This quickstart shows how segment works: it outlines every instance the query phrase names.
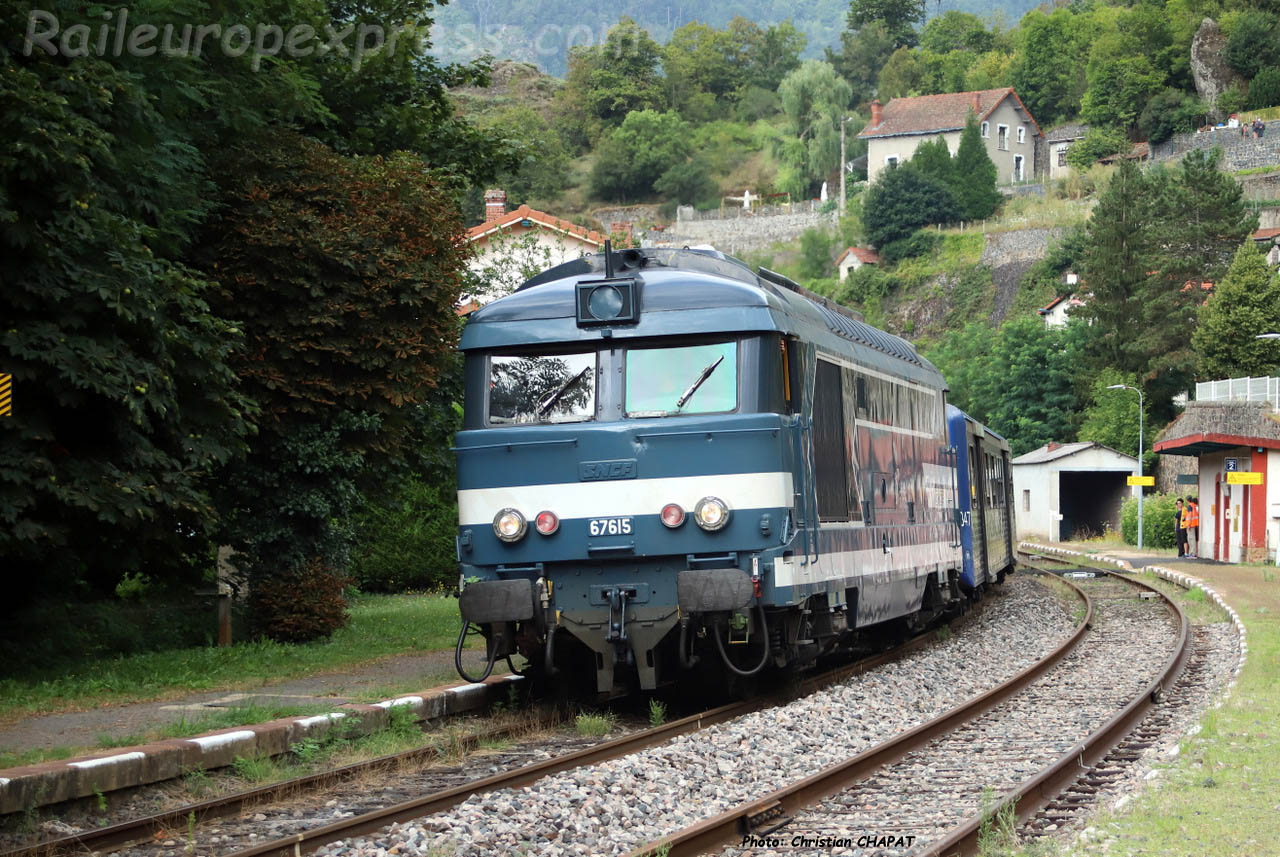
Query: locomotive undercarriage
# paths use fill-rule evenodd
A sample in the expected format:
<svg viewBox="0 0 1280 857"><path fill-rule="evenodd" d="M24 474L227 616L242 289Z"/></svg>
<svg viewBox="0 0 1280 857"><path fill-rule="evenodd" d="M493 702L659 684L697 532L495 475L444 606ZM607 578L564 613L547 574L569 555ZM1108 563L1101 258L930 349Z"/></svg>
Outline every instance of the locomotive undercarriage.
<svg viewBox="0 0 1280 857"><path fill-rule="evenodd" d="M979 592L961 592L957 571L930 576L923 589L919 611L889 622L858 629L858 589L847 588L840 603L832 603L827 593L817 593L792 606L763 606L751 595L750 580L744 572L727 569L747 581L744 599L741 581L730 575L700 574L690 580L702 601L685 586L680 605L646 605L640 584L601 585L592 593L605 603L589 609L557 610L547 581L499 581L472 585L464 593L464 613L486 637L487 667L483 679L497 660L520 654L529 663L524 672L540 678L585 682L577 691L604 697L624 694L634 689L651 690L687 679L702 683L710 674L746 680L767 670L802 670L824 658L865 648L870 640L896 631L915 633L960 612L982 596ZM489 583L502 584L501 591L491 590L480 607L474 593L483 592ZM738 606L722 609L688 609L692 606L725 607L727 598ZM587 683L594 672L594 688ZM458 663L461 671L461 636Z"/></svg>

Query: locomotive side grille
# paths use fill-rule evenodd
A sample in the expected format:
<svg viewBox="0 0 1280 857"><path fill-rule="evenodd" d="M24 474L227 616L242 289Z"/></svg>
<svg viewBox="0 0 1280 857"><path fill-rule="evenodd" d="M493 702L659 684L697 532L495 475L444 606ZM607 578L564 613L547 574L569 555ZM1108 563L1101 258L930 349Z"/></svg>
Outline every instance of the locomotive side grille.
<svg viewBox="0 0 1280 857"><path fill-rule="evenodd" d="M816 306L822 314L830 330L843 338L862 344L891 355L915 365L923 365L915 351L905 341L877 329L865 323L837 313L820 304Z"/></svg>

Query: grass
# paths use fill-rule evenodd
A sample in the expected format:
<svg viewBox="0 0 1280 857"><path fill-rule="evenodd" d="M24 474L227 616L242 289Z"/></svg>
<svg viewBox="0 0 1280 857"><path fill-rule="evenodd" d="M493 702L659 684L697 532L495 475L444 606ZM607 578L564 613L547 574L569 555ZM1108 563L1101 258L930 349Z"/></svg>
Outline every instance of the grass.
<svg viewBox="0 0 1280 857"><path fill-rule="evenodd" d="M442 595L359 596L351 605L349 624L326 641L297 645L261 641L240 643L227 648L203 647L142 654L114 659L85 661L53 674L0 678L0 723L10 722L24 715L94 707L117 702L159 699L194 690L241 688L364 664L395 654L451 648L456 641L459 624L456 600Z"/></svg>
<svg viewBox="0 0 1280 857"><path fill-rule="evenodd" d="M1144 582L1151 585L1167 595L1170 595L1187 616L1189 622L1195 625L1211 624L1228 621L1228 615L1213 602L1209 601L1205 592L1199 587L1194 587L1188 590L1164 580L1149 572L1145 572L1138 577Z"/></svg>
<svg viewBox="0 0 1280 857"><path fill-rule="evenodd" d="M602 737L608 734L617 724L617 715L611 712L593 713L582 712L575 718L575 729L578 735L585 737Z"/></svg>
<svg viewBox="0 0 1280 857"><path fill-rule="evenodd" d="M666 704L655 698L650 698L648 704L648 717L650 726L655 728L664 724L667 718L667 708Z"/></svg>
<svg viewBox="0 0 1280 857"><path fill-rule="evenodd" d="M1178 757L1161 767L1159 777L1122 810L1104 813L1090 823L1096 832L1087 842L1055 843L1055 854L1094 857L1178 857L1213 854L1258 856L1280 854L1280 818L1275 794L1280 793L1280 743L1276 739L1276 724L1280 722L1280 684L1273 666L1280 655L1280 582L1264 579L1256 565L1186 566L1185 570L1212 585L1240 615L1246 629L1250 655L1235 687L1222 705L1205 713L1198 732L1182 741ZM1175 595L1193 623L1225 621L1225 614L1198 588L1189 592L1148 574L1141 579ZM1014 852L1019 857L1039 857L1043 851L1025 850Z"/></svg>

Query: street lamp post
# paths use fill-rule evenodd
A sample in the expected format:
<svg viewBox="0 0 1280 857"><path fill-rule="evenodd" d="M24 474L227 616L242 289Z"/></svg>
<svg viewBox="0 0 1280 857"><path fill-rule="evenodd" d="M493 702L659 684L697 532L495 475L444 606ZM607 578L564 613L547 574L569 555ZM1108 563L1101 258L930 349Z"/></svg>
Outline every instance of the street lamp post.
<svg viewBox="0 0 1280 857"><path fill-rule="evenodd" d="M1139 444L1138 451L1139 477L1143 476L1143 465L1144 443L1143 433L1144 421L1144 395L1141 389L1123 384L1108 385L1107 389L1123 389L1135 391L1139 396ZM1144 544L1144 532L1143 503L1144 493L1143 486L1139 485L1138 508L1138 525L1137 546L1140 551Z"/></svg>

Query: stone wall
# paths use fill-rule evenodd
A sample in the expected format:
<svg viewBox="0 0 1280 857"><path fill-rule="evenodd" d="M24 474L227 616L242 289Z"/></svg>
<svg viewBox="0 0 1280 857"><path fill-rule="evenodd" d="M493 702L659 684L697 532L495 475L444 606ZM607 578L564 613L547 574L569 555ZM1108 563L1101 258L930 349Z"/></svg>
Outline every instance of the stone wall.
<svg viewBox="0 0 1280 857"><path fill-rule="evenodd" d="M995 291L992 318L998 322L1003 320L1017 295L1020 282L1025 272L1033 265L1045 257L1050 241L1061 239L1067 230L1057 228L1037 228L988 233L980 263L991 268Z"/></svg>
<svg viewBox="0 0 1280 857"><path fill-rule="evenodd" d="M804 230L815 227L835 227L837 223L836 213L806 212L768 216L741 217L689 220L679 220L662 233L651 233L645 241L646 246L672 246L677 247L707 244L730 255L751 251L765 251L774 243L797 241Z"/></svg>
<svg viewBox="0 0 1280 857"><path fill-rule="evenodd" d="M1272 122L1262 139L1255 139L1246 131L1246 136L1241 136L1240 128L1218 128L1208 131L1174 135L1170 140L1151 146L1151 157L1153 161L1164 161L1175 159L1190 150L1218 147L1223 150L1223 170L1234 171L1266 166L1280 165L1280 123Z"/></svg>
<svg viewBox="0 0 1280 857"><path fill-rule="evenodd" d="M639 204L630 206L621 206L597 208L589 212L589 216L598 221L606 232L612 231L614 224L632 223L635 229L641 229L654 222L660 221L659 206L651 204Z"/></svg>

